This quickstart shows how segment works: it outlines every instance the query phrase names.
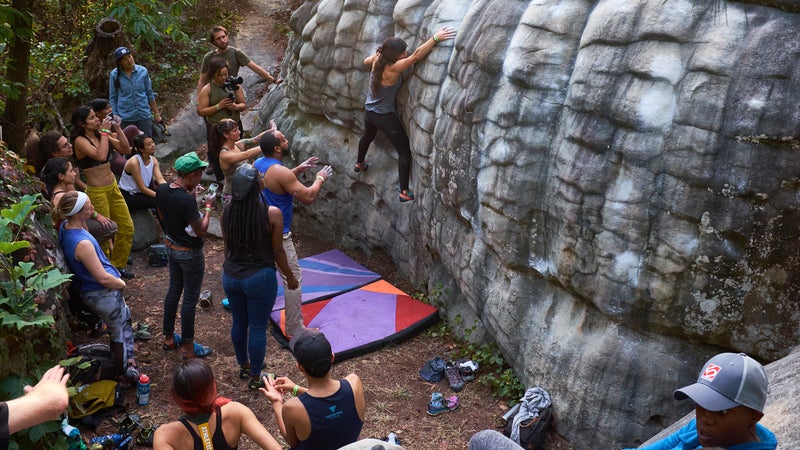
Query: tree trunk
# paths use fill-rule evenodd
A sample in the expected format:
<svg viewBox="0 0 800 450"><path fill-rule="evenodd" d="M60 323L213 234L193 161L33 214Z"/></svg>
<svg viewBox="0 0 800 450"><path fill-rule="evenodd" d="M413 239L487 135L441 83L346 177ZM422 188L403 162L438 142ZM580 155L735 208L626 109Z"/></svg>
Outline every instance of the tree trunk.
<svg viewBox="0 0 800 450"><path fill-rule="evenodd" d="M27 104L29 64L32 34L32 19L31 10L33 6L33 0L12 0L11 7L21 14L12 16L10 26L14 33L14 37L9 47L7 62L4 71L8 84L20 92L16 98L7 97L2 119L3 128L2 139L6 141L10 150L23 155L26 130Z"/></svg>
<svg viewBox="0 0 800 450"><path fill-rule="evenodd" d="M88 44L86 52L87 60L84 69L84 74L91 91L92 97L108 98L108 80L110 71L117 67L113 55L114 50L121 46L130 46L119 22L112 18L108 17L101 20L96 24L92 41Z"/></svg>

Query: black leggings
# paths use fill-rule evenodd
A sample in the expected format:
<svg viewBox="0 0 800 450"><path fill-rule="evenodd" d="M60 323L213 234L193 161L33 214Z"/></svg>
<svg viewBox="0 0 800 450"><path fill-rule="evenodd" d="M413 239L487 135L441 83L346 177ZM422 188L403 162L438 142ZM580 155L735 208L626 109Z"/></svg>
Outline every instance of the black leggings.
<svg viewBox="0 0 800 450"><path fill-rule="evenodd" d="M146 209L155 209L156 207L155 198L142 193L133 193L120 189L121 192L130 212Z"/></svg>
<svg viewBox="0 0 800 450"><path fill-rule="evenodd" d="M367 110L365 116L365 126L364 133L360 139L358 152L357 163L363 163L370 145L374 139L379 129L385 134L397 152L398 156L399 186L401 190L408 190L411 166L411 154L408 136L404 130L400 121L395 113L380 114Z"/></svg>

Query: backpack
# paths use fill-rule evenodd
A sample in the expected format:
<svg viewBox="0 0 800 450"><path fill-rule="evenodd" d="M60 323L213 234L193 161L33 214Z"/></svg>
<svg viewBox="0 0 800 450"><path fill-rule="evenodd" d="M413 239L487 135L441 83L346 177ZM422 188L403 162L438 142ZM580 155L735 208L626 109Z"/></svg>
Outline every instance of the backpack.
<svg viewBox="0 0 800 450"><path fill-rule="evenodd" d="M533 450L538 450L543 449L543 445L547 431L550 427L554 419L551 405L539 410L538 416L525 421L520 424L519 437L520 441L519 443L524 449ZM512 416L506 423L503 432L505 436L510 437L512 432L512 426L514 421Z"/></svg>
<svg viewBox="0 0 800 450"><path fill-rule="evenodd" d="M93 383L84 385L78 388L76 393L70 397L68 409L70 418L79 418L91 415L115 405L119 399L119 394L117 388L117 382L109 380L102 380Z"/></svg>
<svg viewBox="0 0 800 450"><path fill-rule="evenodd" d="M115 359L108 344L93 343L79 346L70 352L70 356L80 356L81 359L78 364L69 367L70 376L70 380L74 385L79 386L102 380L115 380L117 371Z"/></svg>

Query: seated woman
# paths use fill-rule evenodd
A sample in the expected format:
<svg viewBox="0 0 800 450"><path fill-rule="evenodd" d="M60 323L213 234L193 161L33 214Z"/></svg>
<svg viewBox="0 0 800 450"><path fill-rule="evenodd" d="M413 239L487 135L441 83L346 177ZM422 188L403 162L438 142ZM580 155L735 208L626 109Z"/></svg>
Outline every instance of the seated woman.
<svg viewBox="0 0 800 450"><path fill-rule="evenodd" d="M184 414L180 420L162 425L157 428L154 437L153 448L158 449L191 450L204 448L201 435L211 436L211 443L215 449L237 449L242 434L246 435L262 449L273 450L282 450L281 446L259 421L254 414L247 406L223 397L218 397L214 376L211 368L204 360L190 359L182 362L175 371L171 389L172 397Z"/></svg>
<svg viewBox="0 0 800 450"><path fill-rule="evenodd" d="M59 157L69 159L73 158L73 148L71 143L68 138L58 131L50 131L41 136L34 135L26 141L25 151L26 159L29 165L33 166L35 173L39 175L49 159ZM81 181L77 167L75 167L76 175L75 186L80 190L85 190L86 185Z"/></svg>
<svg viewBox="0 0 800 450"><path fill-rule="evenodd" d="M115 358L119 381L133 383L139 376L134 357L134 344L130 310L125 302L122 291L126 286L116 268L110 263L97 242L86 229L87 220L94 214L94 207L86 194L78 191L64 193L58 207L53 210L53 221L62 223L58 235L67 263L74 275L73 281L77 283L81 298L88 308L100 317L108 326L112 352Z"/></svg>
<svg viewBox="0 0 800 450"><path fill-rule="evenodd" d="M160 169L158 160L153 156L157 146L152 138L143 134L139 134L133 140L133 156L126 163L119 184L120 190L131 212L138 210L156 208L155 199L156 194L153 188L153 181L158 185L166 183Z"/></svg>
<svg viewBox="0 0 800 450"><path fill-rule="evenodd" d="M68 192L75 191L75 183L77 179L77 173L71 162L67 159L59 157L50 159L46 162L40 174L40 179L45 183L47 195L51 202L53 209L57 208L63 195ZM114 237L117 231L117 225L109 219L99 214L95 211L92 217L87 220L87 230L100 244ZM60 227L61 223L55 222L52 224L57 231Z"/></svg>

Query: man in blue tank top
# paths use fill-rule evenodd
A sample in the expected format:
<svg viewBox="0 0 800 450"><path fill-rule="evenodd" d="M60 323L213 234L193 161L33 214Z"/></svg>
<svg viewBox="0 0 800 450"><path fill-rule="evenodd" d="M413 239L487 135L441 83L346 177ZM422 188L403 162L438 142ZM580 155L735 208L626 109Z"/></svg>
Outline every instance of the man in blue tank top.
<svg viewBox="0 0 800 450"><path fill-rule="evenodd" d="M260 146L264 156L254 161L254 166L265 179L266 186L263 190L267 203L280 209L283 215L283 246L290 268L298 282L298 288L294 290L285 289L287 285L286 274L279 270L284 283L285 315L285 335L290 338L305 329L301 310L302 280L300 268L290 229L295 198L307 205L313 203L321 190L324 183L332 174L332 167L326 166L317 173L314 183L307 187L298 180L297 175L317 166L317 158L313 156L292 170L284 166L282 160L289 152L289 140L278 130L261 135Z"/></svg>
<svg viewBox="0 0 800 450"><path fill-rule="evenodd" d="M357 375L352 373L339 381L331 378L330 371L334 358L330 344L324 334L314 329L305 329L291 339L290 347L297 361L299 370L305 375L309 388L300 387L286 377L280 377L276 380L265 379L266 388L259 389L271 402L282 435L293 450L334 450L357 441L363 425L365 410L365 401L362 381ZM283 395L286 391L296 396L284 402Z"/></svg>

